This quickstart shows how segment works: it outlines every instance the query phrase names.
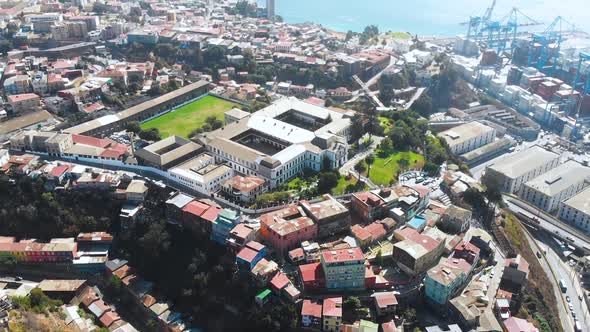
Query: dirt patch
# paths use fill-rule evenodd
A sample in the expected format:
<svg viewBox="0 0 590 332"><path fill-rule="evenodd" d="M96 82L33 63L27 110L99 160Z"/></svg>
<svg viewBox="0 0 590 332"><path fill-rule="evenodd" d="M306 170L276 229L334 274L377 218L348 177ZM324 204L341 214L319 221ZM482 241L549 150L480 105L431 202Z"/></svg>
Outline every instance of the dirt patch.
<svg viewBox="0 0 590 332"><path fill-rule="evenodd" d="M12 310L9 315L10 319L9 326L9 331L22 332L28 331L51 332L55 331L70 332L76 332L79 330L66 325L62 317L55 313L41 314L19 310Z"/></svg>

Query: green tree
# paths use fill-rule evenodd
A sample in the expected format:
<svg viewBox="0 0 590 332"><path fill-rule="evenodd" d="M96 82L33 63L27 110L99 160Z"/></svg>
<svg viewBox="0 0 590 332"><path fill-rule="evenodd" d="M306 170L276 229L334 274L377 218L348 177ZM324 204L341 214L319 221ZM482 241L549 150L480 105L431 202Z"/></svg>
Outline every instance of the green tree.
<svg viewBox="0 0 590 332"><path fill-rule="evenodd" d="M402 157L404 158L400 158L397 163L398 163L401 172L407 170L410 165L410 162L408 158Z"/></svg>
<svg viewBox="0 0 590 332"><path fill-rule="evenodd" d="M360 308L361 307L361 303L358 297L352 296L348 296L350 297L347 297L343 304L348 310L356 310Z"/></svg>
<svg viewBox="0 0 590 332"><path fill-rule="evenodd" d="M370 25L366 27L365 27L364 31L361 34L359 42L363 45L365 44L371 39L375 37L379 34L379 30L377 26L375 25Z"/></svg>
<svg viewBox="0 0 590 332"><path fill-rule="evenodd" d="M365 159L365 163L368 165L367 176L368 177L370 176L370 172L372 164L375 162L375 158L373 154L369 154Z"/></svg>
<svg viewBox="0 0 590 332"><path fill-rule="evenodd" d="M361 174L365 172L366 170L366 166L364 162L365 161L359 161L354 167L354 168L356 172L357 170L358 176L359 182L361 178Z"/></svg>
<svg viewBox="0 0 590 332"><path fill-rule="evenodd" d="M384 260L382 255L382 251L383 250L379 249L376 255L375 260L376 265L381 266L385 265L384 264Z"/></svg>
<svg viewBox="0 0 590 332"><path fill-rule="evenodd" d="M363 118L360 113L357 112L352 118L351 121L351 138L353 142L357 141L363 136L366 131L365 131Z"/></svg>
<svg viewBox="0 0 590 332"><path fill-rule="evenodd" d="M416 322L417 317L416 310L413 308L408 308L402 313L402 317L404 321L404 323L408 324L412 324Z"/></svg>
<svg viewBox="0 0 590 332"><path fill-rule="evenodd" d="M433 110L432 100L431 97L424 93L419 99L415 101L412 107L412 108L422 116L428 119L431 114L432 114Z"/></svg>
<svg viewBox="0 0 590 332"><path fill-rule="evenodd" d="M491 172L487 172L482 179L482 183L486 188L484 195L492 202L500 202L502 199L502 181L500 177L495 173Z"/></svg>
<svg viewBox="0 0 590 332"><path fill-rule="evenodd" d="M392 141L390 137L385 137L382 141L380 145L380 149L386 154L390 154L393 150L393 145Z"/></svg>
<svg viewBox="0 0 590 332"><path fill-rule="evenodd" d="M158 129L156 128L152 128L147 130L142 130L139 134L140 138L149 141L157 141L161 139L161 137Z"/></svg>
<svg viewBox="0 0 590 332"><path fill-rule="evenodd" d="M328 171L320 173L318 183L317 185L318 191L321 194L329 193L333 188L337 186L339 178L339 176L337 172L331 171Z"/></svg>
<svg viewBox="0 0 590 332"><path fill-rule="evenodd" d="M355 34L353 31L349 30L348 30L345 37L345 42L347 42L353 38Z"/></svg>
<svg viewBox="0 0 590 332"><path fill-rule="evenodd" d="M139 122L137 121L130 121L125 125L125 129L130 132L132 132L136 134L138 134L141 132L141 128Z"/></svg>

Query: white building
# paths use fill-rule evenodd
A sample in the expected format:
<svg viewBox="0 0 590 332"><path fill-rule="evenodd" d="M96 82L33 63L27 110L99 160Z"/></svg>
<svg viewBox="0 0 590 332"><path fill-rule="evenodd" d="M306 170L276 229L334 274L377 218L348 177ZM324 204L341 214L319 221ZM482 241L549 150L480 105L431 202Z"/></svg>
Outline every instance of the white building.
<svg viewBox="0 0 590 332"><path fill-rule="evenodd" d="M535 145L525 150L523 150L486 167L486 176L490 176L497 177L500 182L502 191L509 193L518 193L523 184L541 175L558 166L559 162L559 154L547 150L539 146Z"/></svg>
<svg viewBox="0 0 590 332"><path fill-rule="evenodd" d="M570 198L582 190L590 184L590 168L584 166L575 161L571 160L559 166L536 178L525 183L520 192L520 196L524 199L547 212L551 212L556 211L559 207L559 203Z"/></svg>
<svg viewBox="0 0 590 332"><path fill-rule="evenodd" d="M559 209L559 218L564 221L577 227L590 234L590 188L586 188L586 189L566 201L562 202Z"/></svg>
<svg viewBox="0 0 590 332"><path fill-rule="evenodd" d="M333 169L339 168L347 161L348 139L350 132L350 120L347 115L328 109L307 103L292 97L281 99L268 107L223 127L200 138L201 142L215 158L217 163L224 163L243 175L255 175L268 181L271 189L293 177L300 175L306 169L319 171L328 166Z"/></svg>
<svg viewBox="0 0 590 332"><path fill-rule="evenodd" d="M439 133L438 136L446 141L453 153L457 155L463 154L469 152L494 141L496 134L496 130L477 121L466 123Z"/></svg>
<svg viewBox="0 0 590 332"><path fill-rule="evenodd" d="M209 195L221 189L224 182L233 176L233 170L229 167L225 165L217 165L213 156L204 153L190 160L168 170L168 173L171 180L204 194Z"/></svg>

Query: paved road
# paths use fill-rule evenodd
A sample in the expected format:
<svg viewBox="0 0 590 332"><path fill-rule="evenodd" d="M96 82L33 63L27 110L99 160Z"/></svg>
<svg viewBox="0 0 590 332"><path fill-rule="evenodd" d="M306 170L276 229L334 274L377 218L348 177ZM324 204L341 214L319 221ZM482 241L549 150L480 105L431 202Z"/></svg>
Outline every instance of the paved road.
<svg viewBox="0 0 590 332"><path fill-rule="evenodd" d="M503 198L510 210L516 213L521 213L530 218L538 218L538 223L536 226L541 228L552 234L555 234L560 237L565 238L569 237L574 241L568 241L581 249L585 247L590 249L590 237L571 226L547 214L535 207L515 197L507 195L503 195Z"/></svg>
<svg viewBox="0 0 590 332"><path fill-rule="evenodd" d="M374 153L375 150L379 145L384 138L380 136L372 136L373 143L366 149L358 153L350 159L339 169L339 173L344 176L351 174L356 177L358 177L358 173L354 170L354 166L360 161L366 158L369 154ZM365 178L361 176L361 179L370 185L376 186L371 182L367 182Z"/></svg>
<svg viewBox="0 0 590 332"><path fill-rule="evenodd" d="M579 300L578 296L582 294L578 280L576 280L575 273L569 265L563 262L558 255L553 247L541 244L543 248L547 247L545 257L559 278L564 280L567 288L566 293L561 292L564 301L568 295L577 318L580 322L584 331L588 331L588 317L587 315L588 311L586 306ZM545 239L546 243L549 239ZM542 241L536 240L540 242Z"/></svg>
<svg viewBox="0 0 590 332"><path fill-rule="evenodd" d="M542 257L539 261L541 266L546 273L549 280L553 289L555 296L557 300L557 305L559 313L559 320L561 323L564 331L574 331L573 326L573 321L570 316L568 307L564 297L562 295L560 288L558 284L559 276L555 274L553 269L551 268L550 263L546 256L542 254ZM533 251L542 253L544 249L540 247L533 237L532 237L527 230L524 233L528 240L530 244Z"/></svg>

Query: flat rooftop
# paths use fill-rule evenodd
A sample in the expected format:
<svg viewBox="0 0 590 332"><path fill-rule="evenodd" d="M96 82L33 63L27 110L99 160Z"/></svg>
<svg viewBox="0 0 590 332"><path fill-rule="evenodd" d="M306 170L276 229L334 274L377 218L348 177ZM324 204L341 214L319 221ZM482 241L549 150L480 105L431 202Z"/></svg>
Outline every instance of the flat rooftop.
<svg viewBox="0 0 590 332"><path fill-rule="evenodd" d="M439 133L438 136L445 139L450 146L452 146L460 144L471 139L479 137L488 133L495 130L494 129L481 123L476 121L471 121L473 122L466 123Z"/></svg>
<svg viewBox="0 0 590 332"><path fill-rule="evenodd" d="M40 110L22 115L18 117L12 118L6 121L0 123L0 134L5 134L10 133L19 129L25 128L33 125L53 118L53 116L48 112L44 110Z"/></svg>
<svg viewBox="0 0 590 332"><path fill-rule="evenodd" d="M590 187L589 187L564 202L564 204L568 206L586 214L590 215Z"/></svg>
<svg viewBox="0 0 590 332"><path fill-rule="evenodd" d="M469 162L489 153L492 152L515 145L515 142L511 139L507 138L503 138L494 141L481 147L466 153L462 154L461 156L465 161Z"/></svg>
<svg viewBox="0 0 590 332"><path fill-rule="evenodd" d="M189 178L200 180L206 182L210 179L220 176L232 170L229 166L223 165L218 165L214 164L214 158L210 155L206 154L202 154L194 158L171 169L170 172Z"/></svg>
<svg viewBox="0 0 590 332"><path fill-rule="evenodd" d="M569 187L579 182L584 179L590 179L590 168L586 167L575 161L570 160L566 162L532 180L528 181L525 185L538 191L548 196L553 196L565 190Z"/></svg>
<svg viewBox="0 0 590 332"><path fill-rule="evenodd" d="M547 150L537 145L525 150L523 150L498 161L494 164L487 167L510 178L516 178L531 171L540 165L555 159L560 158L558 154Z"/></svg>

